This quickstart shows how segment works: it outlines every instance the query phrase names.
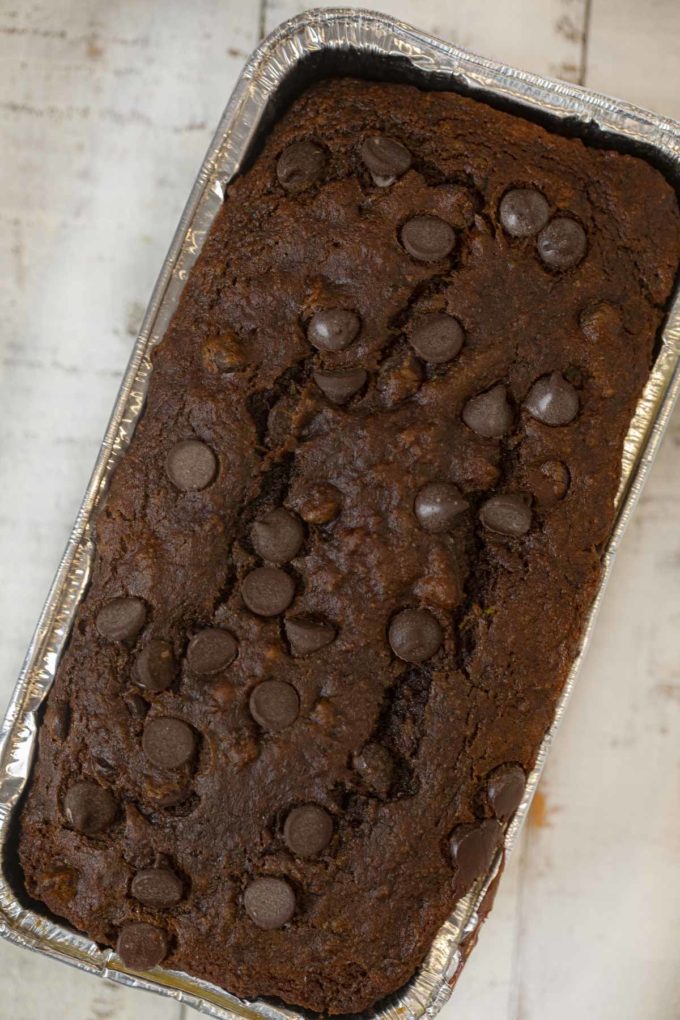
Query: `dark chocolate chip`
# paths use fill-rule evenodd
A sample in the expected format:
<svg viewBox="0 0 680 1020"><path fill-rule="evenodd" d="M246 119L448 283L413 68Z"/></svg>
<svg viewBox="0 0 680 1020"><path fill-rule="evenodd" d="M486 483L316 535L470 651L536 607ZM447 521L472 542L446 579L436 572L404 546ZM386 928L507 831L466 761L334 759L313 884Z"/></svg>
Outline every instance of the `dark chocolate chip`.
<svg viewBox="0 0 680 1020"><path fill-rule="evenodd" d="M311 319L307 328L307 339L315 348L325 351L339 351L348 347L357 336L361 327L361 321L357 313L351 310L338 308L318 311Z"/></svg>
<svg viewBox="0 0 680 1020"><path fill-rule="evenodd" d="M453 228L443 220L434 216L422 215L413 217L404 224L401 231L401 241L403 246L412 257L420 261L431 262L439 261L449 255L455 246L456 240Z"/></svg>
<svg viewBox="0 0 680 1020"><path fill-rule="evenodd" d="M530 499L526 494L514 493L493 496L482 505L479 515L483 526L492 532L513 537L519 537L524 535L531 529L532 517Z"/></svg>
<svg viewBox="0 0 680 1020"><path fill-rule="evenodd" d="M547 223L549 216L549 207L548 203L542 194L533 188L519 188L507 192L501 201L499 209L500 220L505 231L513 237L527 237L537 234Z"/></svg>
<svg viewBox="0 0 680 1020"><path fill-rule="evenodd" d="M326 155L322 147L311 140L307 140L292 143L285 148L277 160L276 174L280 184L289 192L297 192L305 189L312 185L321 175L326 165Z"/></svg>
<svg viewBox="0 0 680 1020"><path fill-rule="evenodd" d="M156 717L145 725L142 741L143 750L149 759L160 768L169 769L178 768L190 760L194 754L196 747L196 738L195 733L191 726L179 719L172 717Z"/></svg>
<svg viewBox="0 0 680 1020"><path fill-rule="evenodd" d="M503 384L499 383L490 389L468 400L463 409L462 416L463 420L468 427L477 434L486 438L499 438L508 433L512 429L514 417L513 410L508 400L506 389Z"/></svg>
<svg viewBox="0 0 680 1020"><path fill-rule="evenodd" d="M136 674L138 683L148 691L159 692L166 690L172 683L176 674L177 666L174 656L172 646L166 641L158 639L152 639L142 650L136 659Z"/></svg>
<svg viewBox="0 0 680 1020"><path fill-rule="evenodd" d="M293 854L300 857L307 858L316 856L326 849L332 838L334 829L332 817L324 808L314 804L306 804L292 809L285 820L283 833L286 844Z"/></svg>
<svg viewBox="0 0 680 1020"><path fill-rule="evenodd" d="M410 336L410 342L416 352L425 360L433 364L440 364L450 361L458 354L463 345L465 337L464 330L457 319L445 313L431 313L418 320Z"/></svg>
<svg viewBox="0 0 680 1020"><path fill-rule="evenodd" d="M251 540L257 554L264 559L277 564L282 564L294 558L299 552L304 540L304 532L301 522L297 516L282 508L276 508L258 520L254 522L251 532Z"/></svg>
<svg viewBox="0 0 680 1020"><path fill-rule="evenodd" d="M579 412L579 398L576 389L557 371L538 379L532 386L525 400L524 405L531 415L540 422L552 426L561 426L571 423Z"/></svg>
<svg viewBox="0 0 680 1020"><path fill-rule="evenodd" d="M215 673L229 666L236 657L238 649L236 638L227 630L216 628L207 628L196 633L190 641L187 650L187 661L191 671L199 675L207 675Z"/></svg>
<svg viewBox="0 0 680 1020"><path fill-rule="evenodd" d="M455 485L445 482L432 482L425 485L418 493L415 500L414 509L416 517L423 530L432 533L444 532L450 529L458 517L468 508L469 504L462 496L459 489Z"/></svg>
<svg viewBox="0 0 680 1020"><path fill-rule="evenodd" d="M251 715L260 726L267 731L274 732L285 728L293 723L297 719L299 712L299 697L295 688L291 685L282 681L274 680L266 680L255 687L250 695L249 706Z"/></svg>
<svg viewBox="0 0 680 1020"><path fill-rule="evenodd" d="M320 482L310 485L302 494L297 505L298 512L305 522L316 525L328 523L336 517L340 511L341 505L341 495L338 489L330 483Z"/></svg>
<svg viewBox="0 0 680 1020"><path fill-rule="evenodd" d="M196 491L204 489L210 485L216 477L218 465L216 456L209 446L198 440L184 440L175 444L168 452L166 459L166 472L171 482L181 491Z"/></svg>
<svg viewBox="0 0 680 1020"><path fill-rule="evenodd" d="M118 807L113 794L108 790L91 781L80 781L69 787L64 798L64 813L69 824L76 830L87 835L91 835L104 831L110 827L116 818Z"/></svg>
<svg viewBox="0 0 680 1020"><path fill-rule="evenodd" d="M183 894L183 882L176 873L167 867L154 867L138 871L131 883L131 892L133 897L145 905L154 908L164 908L173 906L181 901Z"/></svg>
<svg viewBox="0 0 680 1020"><path fill-rule="evenodd" d="M387 797L394 778L395 767L393 758L389 751L382 745L377 743L370 743L365 745L360 754L356 755L353 760L353 764L365 786L381 797Z"/></svg>
<svg viewBox="0 0 680 1020"><path fill-rule="evenodd" d="M159 928L145 922L131 922L122 927L118 937L116 950L125 965L131 969L138 971L146 971L160 964L166 957L168 950L168 942L165 933Z"/></svg>
<svg viewBox="0 0 680 1020"><path fill-rule="evenodd" d="M107 640L119 642L131 640L136 637L145 625L147 614L146 604L142 599L134 597L117 597L104 604L97 614L96 625L99 632Z"/></svg>
<svg viewBox="0 0 680 1020"><path fill-rule="evenodd" d="M335 639L336 633L334 627L327 623L319 622L302 618L294 618L284 620L286 635L293 655L300 657L316 652L328 645Z"/></svg>
<svg viewBox="0 0 680 1020"><path fill-rule="evenodd" d="M569 490L570 482L570 474L566 465L558 460L548 460L538 464L529 466L525 471L526 482L534 498L539 505L548 508L553 506L564 498Z"/></svg>
<svg viewBox="0 0 680 1020"><path fill-rule="evenodd" d="M586 253L587 247L587 241L586 234L582 226L573 219L565 217L557 217L541 230L537 243L539 255L546 266L559 270L565 270L574 266L581 262Z"/></svg>
<svg viewBox="0 0 680 1020"><path fill-rule="evenodd" d="M293 600L295 593L295 587L293 579L283 570L271 567L260 567L250 572L243 580L241 587L241 595L246 606L255 614L266 617L278 615L286 610Z"/></svg>
<svg viewBox="0 0 680 1020"><path fill-rule="evenodd" d="M353 368L328 371L315 371L313 375L314 381L328 399L337 404L345 403L361 390L367 379L367 373L363 368Z"/></svg>
<svg viewBox="0 0 680 1020"><path fill-rule="evenodd" d="M477 824L464 824L456 827L450 839L450 850L453 863L456 869L455 878L455 892L457 896L463 895L476 880L487 873L503 838L503 828L497 820L487 820Z"/></svg>
<svg viewBox="0 0 680 1020"><path fill-rule="evenodd" d="M500 766L492 771L487 778L487 798L490 806L496 817L505 822L514 814L521 803L524 793L526 782L526 776L522 768L516 764L508 764Z"/></svg>
<svg viewBox="0 0 680 1020"><path fill-rule="evenodd" d="M246 888L244 894L244 905L246 912L252 921L260 928L270 930L281 928L291 920L294 914L296 905L294 892L288 882L282 879L267 876L254 879Z"/></svg>
<svg viewBox="0 0 680 1020"><path fill-rule="evenodd" d="M409 151L401 142L387 135L371 135L364 139L360 151L361 158L377 186L384 187L388 186L409 169L412 163L412 157Z"/></svg>
<svg viewBox="0 0 680 1020"><path fill-rule="evenodd" d="M422 662L433 656L439 649L443 641L443 633L439 622L432 613L424 609L405 609L395 615L390 624L388 634L389 644L396 655L403 660L409 662Z"/></svg>

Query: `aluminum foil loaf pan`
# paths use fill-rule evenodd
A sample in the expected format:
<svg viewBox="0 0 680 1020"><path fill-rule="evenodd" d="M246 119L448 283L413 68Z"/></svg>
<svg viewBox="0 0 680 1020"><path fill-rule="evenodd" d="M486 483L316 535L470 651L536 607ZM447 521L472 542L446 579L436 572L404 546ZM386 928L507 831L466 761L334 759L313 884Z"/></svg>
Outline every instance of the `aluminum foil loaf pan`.
<svg viewBox="0 0 680 1020"><path fill-rule="evenodd" d="M0 928L11 942L62 960L97 975L175 998L213 1017L279 1020L301 1017L301 1012L264 1000L246 1001L184 973L159 969L145 975L130 973L112 950L103 949L52 916L25 895L16 854L16 823L21 796L29 777L43 703L52 682L93 562L93 523L115 465L124 453L141 414L151 368L150 351L162 340L190 272L222 202L227 182L246 166L272 123L300 90L320 78L342 74L417 84L421 88L460 91L592 143L634 153L654 163L680 188L680 124L571 85L550 81L479 57L421 33L384 15L353 10L311 11L284 24L259 46L244 68L197 177L151 299L89 485L62 560L32 640L0 734ZM421 968L404 988L369 1013L386 1020L432 1016L443 1006L489 908L495 880L525 818L558 724L574 685L619 541L645 480L680 386L680 301L676 295L657 346L655 362L625 441L614 531L605 554L603 580L584 631L581 654L573 665L551 727L543 742L523 800L490 872L463 898L439 932Z"/></svg>

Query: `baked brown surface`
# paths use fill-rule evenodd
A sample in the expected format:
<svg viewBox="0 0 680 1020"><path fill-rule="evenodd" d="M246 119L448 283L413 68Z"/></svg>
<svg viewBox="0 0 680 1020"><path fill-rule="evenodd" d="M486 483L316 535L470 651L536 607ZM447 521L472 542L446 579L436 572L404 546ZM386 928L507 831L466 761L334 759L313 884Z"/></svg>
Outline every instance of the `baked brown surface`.
<svg viewBox="0 0 680 1020"><path fill-rule="evenodd" d="M323 82L302 95L272 131L253 167L233 184L155 360L146 409L98 519L96 565L49 699L21 824L20 853L28 892L102 944L116 946L132 968L163 962L246 996L267 995L327 1013L360 1011L408 981L452 907L497 850L564 683L601 570L601 553L611 529L623 438L646 377L678 263L680 222L675 194L661 174L641 160L589 147L460 96L346 79Z"/></svg>

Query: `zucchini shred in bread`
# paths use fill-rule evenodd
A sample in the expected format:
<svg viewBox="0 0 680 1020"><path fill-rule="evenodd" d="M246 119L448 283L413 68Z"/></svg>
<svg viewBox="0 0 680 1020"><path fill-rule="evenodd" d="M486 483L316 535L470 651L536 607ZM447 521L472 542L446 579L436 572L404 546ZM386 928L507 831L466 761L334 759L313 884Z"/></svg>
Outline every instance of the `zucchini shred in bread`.
<svg viewBox="0 0 680 1020"><path fill-rule="evenodd" d="M301 95L270 133L253 166L233 183L154 360L145 410L96 521L96 561L49 699L21 824L19 851L28 892L138 970L161 964L208 980L244 997L268 996L327 1013L362 1011L410 979L457 900L492 863L552 718L601 575L602 552L612 528L624 437L648 373L680 254L680 219L674 191L657 170L638 158L593 148L459 95L346 79L324 81Z"/></svg>

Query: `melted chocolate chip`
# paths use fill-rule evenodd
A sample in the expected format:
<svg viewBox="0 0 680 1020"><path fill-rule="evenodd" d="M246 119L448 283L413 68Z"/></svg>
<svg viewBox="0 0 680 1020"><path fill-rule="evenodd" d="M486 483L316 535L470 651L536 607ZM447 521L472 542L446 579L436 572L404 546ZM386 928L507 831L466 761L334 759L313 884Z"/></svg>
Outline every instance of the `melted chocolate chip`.
<svg viewBox="0 0 680 1020"><path fill-rule="evenodd" d="M172 647L168 642L158 639L152 639L142 650L136 659L136 677L139 685L150 691L160 692L170 687L176 675L177 667Z"/></svg>
<svg viewBox="0 0 680 1020"><path fill-rule="evenodd" d="M309 187L321 176L326 164L326 155L321 146L312 141L307 140L292 143L285 148L277 160L276 173L279 183L289 192L299 192Z"/></svg>
<svg viewBox="0 0 680 1020"><path fill-rule="evenodd" d="M519 537L525 535L531 528L532 518L530 500L525 494L504 494L493 496L482 505L479 515L483 526L492 532L513 537Z"/></svg>
<svg viewBox="0 0 680 1020"><path fill-rule="evenodd" d="M410 342L415 350L424 360L434 364L442 364L451 360L458 354L463 345L465 336L463 329L457 319L445 313L432 313L421 318L416 324L410 337Z"/></svg>
<svg viewBox="0 0 680 1020"><path fill-rule="evenodd" d="M361 327L361 321L356 312L346 309L329 309L317 312L311 319L307 328L307 339L316 349L335 352L346 349L357 336Z"/></svg>
<svg viewBox="0 0 680 1020"><path fill-rule="evenodd" d="M296 905L294 892L288 882L282 879L267 876L254 879L246 888L244 894L244 903L245 911L253 922L260 928L270 930L281 928L291 920L294 914Z"/></svg>
<svg viewBox="0 0 680 1020"><path fill-rule="evenodd" d="M284 620L286 635L293 655L299 657L311 654L330 644L335 639L336 633L334 627L327 623L319 622L302 618L294 618Z"/></svg>
<svg viewBox="0 0 680 1020"><path fill-rule="evenodd" d="M330 371L314 371L313 377L316 384L330 401L337 404L344 404L360 391L367 381L367 372L361 368L350 368Z"/></svg>
<svg viewBox="0 0 680 1020"><path fill-rule="evenodd" d="M582 226L573 219L565 217L557 217L542 229L538 237L537 245L539 254L544 264L550 268L558 270L565 270L573 267L582 261L587 249L587 241L586 234Z"/></svg>
<svg viewBox="0 0 680 1020"><path fill-rule="evenodd" d="M169 451L166 458L166 471L169 478L176 488L182 491L198 491L206 488L213 482L217 474L218 463L215 455L209 446L199 440L184 440L175 444Z"/></svg>
<svg viewBox="0 0 680 1020"><path fill-rule="evenodd" d="M307 804L292 809L286 819L283 832L285 842L292 853L299 857L308 858L316 856L326 849L332 838L334 829L332 818L326 810L316 804Z"/></svg>
<svg viewBox="0 0 680 1020"><path fill-rule="evenodd" d="M549 207L548 203L542 194L533 188L523 188L507 191L500 203L499 212L501 223L505 231L513 237L527 237L538 233L547 223L549 216Z"/></svg>
<svg viewBox="0 0 680 1020"><path fill-rule="evenodd" d="M506 388L503 384L499 383L490 389L468 400L463 409L462 416L464 423L477 434L486 438L499 438L508 433L512 429L514 417L512 408L508 400Z"/></svg>
<svg viewBox="0 0 680 1020"><path fill-rule="evenodd" d="M531 415L540 422L552 426L561 426L571 423L579 412L579 399L577 391L559 372L554 372L538 379L532 386L525 400L524 405Z"/></svg>
<svg viewBox="0 0 680 1020"><path fill-rule="evenodd" d="M443 220L434 216L422 215L413 217L404 224L401 231L401 241L403 246L412 257L420 261L431 262L439 261L449 255L455 246L456 240L453 228Z"/></svg>
<svg viewBox="0 0 680 1020"><path fill-rule="evenodd" d="M299 699L296 689L289 684L282 681L272 680L266 680L255 687L250 695L249 704L250 713L256 722L264 729L271 732L275 732L285 728L290 725L297 719L299 712Z"/></svg>
<svg viewBox="0 0 680 1020"><path fill-rule="evenodd" d="M469 504L462 496L459 489L454 485L444 482L432 482L425 485L418 493L415 500L414 511L417 519L423 530L432 533L444 532L450 529L458 517L468 508Z"/></svg>
<svg viewBox="0 0 680 1020"><path fill-rule="evenodd" d="M69 824L77 831L87 835L97 834L109 828L115 820L118 808L117 803L112 793L108 790L91 781L80 781L69 787L64 798L64 814Z"/></svg>
<svg viewBox="0 0 680 1020"><path fill-rule="evenodd" d="M168 950L168 943L166 935L159 927L143 922L131 922L121 928L117 942L116 951L126 966L136 971L146 971L160 964L166 957Z"/></svg>
<svg viewBox="0 0 680 1020"><path fill-rule="evenodd" d="M405 609L396 614L391 621L388 632L389 644L396 655L404 661L417 663L427 660L437 652L443 641L443 634L439 621L426 609Z"/></svg>
<svg viewBox="0 0 680 1020"><path fill-rule="evenodd" d="M148 758L157 766L164 769L173 769L182 766L192 758L196 749L196 738L195 733L191 726L179 719L172 717L157 717L146 724L142 739L142 747Z"/></svg>
<svg viewBox="0 0 680 1020"><path fill-rule="evenodd" d="M463 895L478 878L487 873L503 838L503 831L499 821L488 820L477 824L466 824L458 826L452 834L450 841L450 850L453 863L456 869L455 878L455 891L458 896Z"/></svg>
<svg viewBox="0 0 680 1020"><path fill-rule="evenodd" d="M564 498L568 492L571 480L569 470L565 464L557 460L548 460L539 464L528 466L525 471L526 483L536 501L540 506L548 508L553 506Z"/></svg>
<svg viewBox="0 0 680 1020"><path fill-rule="evenodd" d="M496 817L505 822L514 814L521 803L524 793L526 782L526 776L522 768L514 763L500 766L492 771L487 778L487 798L490 806Z"/></svg>
<svg viewBox="0 0 680 1020"><path fill-rule="evenodd" d="M364 140L361 146L360 153L362 161L369 171L376 185L383 187L388 186L409 169L412 163L411 153L401 142L387 135L371 135Z"/></svg>
<svg viewBox="0 0 680 1020"><path fill-rule="evenodd" d="M260 567L250 572L243 580L241 587L241 595L246 606L255 614L266 617L278 615L286 610L293 600L295 593L295 586L292 578L283 570L271 567Z"/></svg>
<svg viewBox="0 0 680 1020"><path fill-rule="evenodd" d="M134 597L117 597L104 604L97 614L96 625L101 636L111 641L122 642L134 639L145 625L147 614L146 605L142 599Z"/></svg>
<svg viewBox="0 0 680 1020"><path fill-rule="evenodd" d="M171 869L164 867L155 867L138 871L131 883L132 896L145 905L154 908L165 908L173 906L181 901L183 894L183 882Z"/></svg>
<svg viewBox="0 0 680 1020"><path fill-rule="evenodd" d="M276 508L254 523L251 532L251 540L257 554L264 559L277 564L282 564L294 558L299 552L304 541L304 532L301 522L297 516L282 508Z"/></svg>
<svg viewBox="0 0 680 1020"><path fill-rule="evenodd" d="M387 797L394 778L395 768L394 761L391 754L383 745L376 743L370 743L365 745L360 754L356 755L353 760L353 764L365 786L382 798Z"/></svg>
<svg viewBox="0 0 680 1020"><path fill-rule="evenodd" d="M190 641L187 650L187 660L190 670L194 673L200 675L208 675L216 673L230 665L236 657L238 650L238 646L235 636L226 630L217 628L207 628L196 633Z"/></svg>

